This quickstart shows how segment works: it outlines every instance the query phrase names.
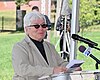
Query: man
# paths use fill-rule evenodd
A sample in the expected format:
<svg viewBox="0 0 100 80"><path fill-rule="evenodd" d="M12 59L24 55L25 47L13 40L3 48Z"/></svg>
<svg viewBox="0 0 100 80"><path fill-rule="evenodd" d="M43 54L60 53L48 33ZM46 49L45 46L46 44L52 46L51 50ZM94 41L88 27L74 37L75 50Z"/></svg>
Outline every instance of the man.
<svg viewBox="0 0 100 80"><path fill-rule="evenodd" d="M44 15L36 11L32 11L32 12L27 13L24 18L24 30L26 35L24 39L22 41L15 44L12 51L12 61L15 75L14 73L14 75L13 80L39 80L39 78L45 76L49 76L53 74L59 74L61 72L68 72L68 69L64 66L66 66L68 62L63 60L56 51L54 45L53 45L50 43L46 41L44 41L44 38L46 34L47 28L48 30L46 22ZM78 67L76 68L75 69L75 70L79 70L82 68Z"/></svg>
<svg viewBox="0 0 100 80"><path fill-rule="evenodd" d="M48 27L48 30L51 30L51 22L48 17L47 15L43 15L45 16ZM33 6L32 9L33 12L35 10L39 12L39 10L38 6Z"/></svg>

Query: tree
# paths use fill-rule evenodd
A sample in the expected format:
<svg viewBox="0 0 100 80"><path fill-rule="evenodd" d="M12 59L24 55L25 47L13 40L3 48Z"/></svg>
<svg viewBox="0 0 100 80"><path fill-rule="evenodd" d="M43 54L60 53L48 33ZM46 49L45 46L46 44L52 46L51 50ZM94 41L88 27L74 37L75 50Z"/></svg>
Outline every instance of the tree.
<svg viewBox="0 0 100 80"><path fill-rule="evenodd" d="M100 1L98 0L96 0L95 11L94 10L95 17L94 21L96 24L100 24Z"/></svg>
<svg viewBox="0 0 100 80"><path fill-rule="evenodd" d="M93 22L95 18L94 10L95 10L96 1L94 0L80 0L80 8L79 12L80 10L79 14L80 12L79 18L80 26L82 30L82 34L84 30L84 29L90 26L91 25L93 25Z"/></svg>
<svg viewBox="0 0 100 80"><path fill-rule="evenodd" d="M100 24L100 0L80 0L79 14L79 20L80 26L82 30L82 32L83 32L85 28L89 27L90 25L94 25L94 22L96 24ZM72 0L70 0L70 7L72 4Z"/></svg>
<svg viewBox="0 0 100 80"><path fill-rule="evenodd" d="M26 13L26 11L24 10L20 10L20 6L24 4L28 4L30 0L15 0L16 6L16 31L20 31L23 30L23 18Z"/></svg>
<svg viewBox="0 0 100 80"><path fill-rule="evenodd" d="M20 10L20 6L24 4L28 4L30 2L28 1L32 1L30 0L15 0L16 8L18 10Z"/></svg>

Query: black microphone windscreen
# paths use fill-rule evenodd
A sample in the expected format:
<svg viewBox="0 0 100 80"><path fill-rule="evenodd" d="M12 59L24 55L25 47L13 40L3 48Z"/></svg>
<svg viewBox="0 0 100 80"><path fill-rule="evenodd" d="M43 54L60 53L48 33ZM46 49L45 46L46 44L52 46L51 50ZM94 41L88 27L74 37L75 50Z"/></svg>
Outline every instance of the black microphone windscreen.
<svg viewBox="0 0 100 80"><path fill-rule="evenodd" d="M78 40L79 36L76 34L72 34L72 38L76 40Z"/></svg>
<svg viewBox="0 0 100 80"><path fill-rule="evenodd" d="M98 44L88 39L82 37L76 34L72 34L72 37L73 39L81 41L87 44L92 47L94 46L98 46Z"/></svg>
<svg viewBox="0 0 100 80"><path fill-rule="evenodd" d="M85 47L81 45L79 48L79 51L83 53L86 49Z"/></svg>

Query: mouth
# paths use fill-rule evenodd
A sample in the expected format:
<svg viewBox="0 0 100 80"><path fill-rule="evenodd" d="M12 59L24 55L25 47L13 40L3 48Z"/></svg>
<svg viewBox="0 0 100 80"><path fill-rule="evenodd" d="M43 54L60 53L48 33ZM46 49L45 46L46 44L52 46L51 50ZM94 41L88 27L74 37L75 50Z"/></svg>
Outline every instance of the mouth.
<svg viewBox="0 0 100 80"><path fill-rule="evenodd" d="M38 34L43 35L45 34L42 32Z"/></svg>
<svg viewBox="0 0 100 80"><path fill-rule="evenodd" d="M41 30L42 31L37 32L40 34L44 34L45 32Z"/></svg>

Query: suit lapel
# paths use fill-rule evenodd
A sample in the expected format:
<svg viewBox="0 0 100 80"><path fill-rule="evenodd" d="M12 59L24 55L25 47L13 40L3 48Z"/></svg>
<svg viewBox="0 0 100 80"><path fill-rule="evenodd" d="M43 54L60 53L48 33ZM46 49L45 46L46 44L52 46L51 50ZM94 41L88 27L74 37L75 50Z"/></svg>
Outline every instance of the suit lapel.
<svg viewBox="0 0 100 80"><path fill-rule="evenodd" d="M47 58L49 65L49 66L53 65L53 59L52 61L53 57L52 59L52 53L49 46L46 42L43 42L44 47Z"/></svg>
<svg viewBox="0 0 100 80"><path fill-rule="evenodd" d="M33 54L37 55L34 57L37 57L40 62L41 64L42 62L42 65L48 66L47 62L45 60L36 46L30 39L28 36L24 39L28 42L28 43L31 48L32 52L32 54Z"/></svg>

